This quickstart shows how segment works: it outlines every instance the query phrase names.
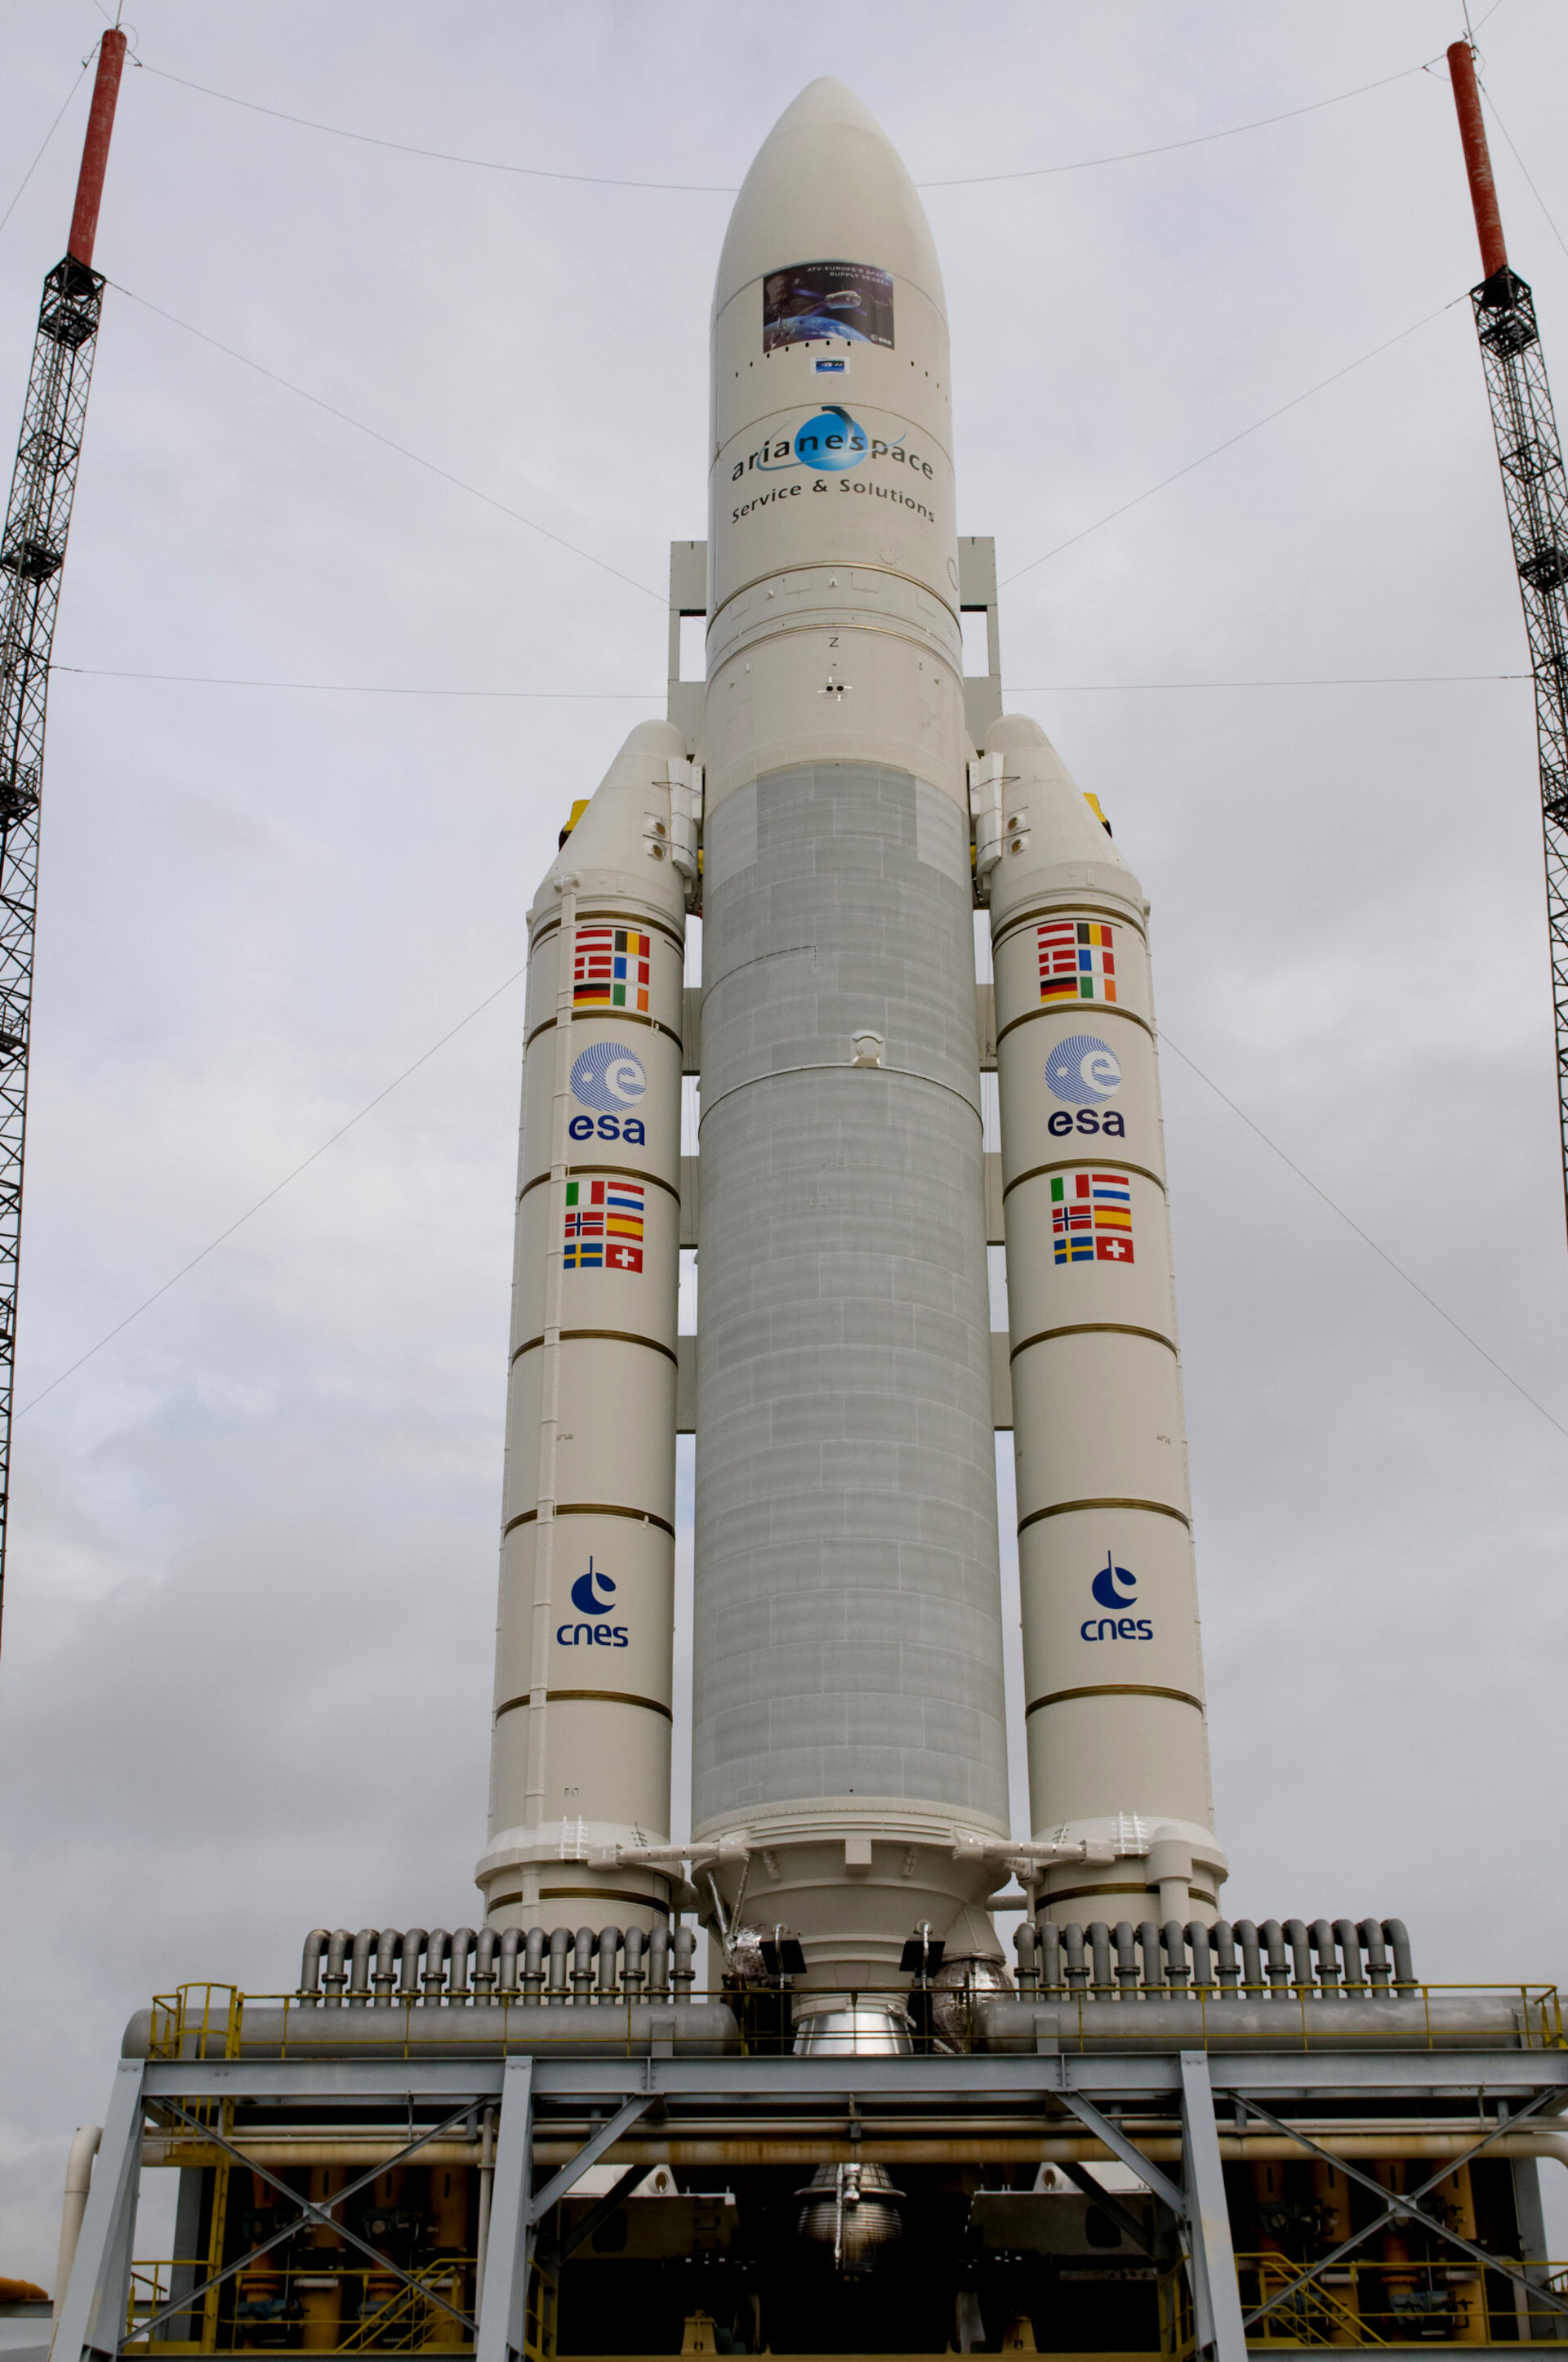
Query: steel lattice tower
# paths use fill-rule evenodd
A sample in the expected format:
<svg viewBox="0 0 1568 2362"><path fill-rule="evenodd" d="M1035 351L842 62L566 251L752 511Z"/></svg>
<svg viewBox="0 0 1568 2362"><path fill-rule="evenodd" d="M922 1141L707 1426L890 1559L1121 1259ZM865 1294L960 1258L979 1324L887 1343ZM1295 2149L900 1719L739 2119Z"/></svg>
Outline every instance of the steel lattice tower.
<svg viewBox="0 0 1568 2362"><path fill-rule="evenodd" d="M1485 276L1472 296L1526 624L1534 685L1557 1064L1560 1135L1565 1190L1568 1194L1568 485L1530 288L1508 265L1485 136L1472 48L1462 40L1447 50Z"/></svg>
<svg viewBox="0 0 1568 2362"><path fill-rule="evenodd" d="M103 36L68 250L45 278L21 431L0 547L0 1606L8 1532L15 1352L46 708L52 645L105 281L90 264L127 38L117 28Z"/></svg>

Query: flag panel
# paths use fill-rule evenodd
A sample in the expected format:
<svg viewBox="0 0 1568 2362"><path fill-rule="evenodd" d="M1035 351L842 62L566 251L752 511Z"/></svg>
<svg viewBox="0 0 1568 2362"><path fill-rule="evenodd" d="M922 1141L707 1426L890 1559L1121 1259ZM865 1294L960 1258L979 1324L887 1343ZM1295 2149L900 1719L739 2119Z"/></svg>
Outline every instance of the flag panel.
<svg viewBox="0 0 1568 2362"><path fill-rule="evenodd" d="M563 1249L566 1269L612 1269L634 1273L642 1272L646 1219L646 1185L619 1179L582 1177L567 1181L565 1191Z"/></svg>
<svg viewBox="0 0 1568 2362"><path fill-rule="evenodd" d="M1053 1175L1050 1183L1054 1261L1056 1267L1090 1260L1128 1264L1135 1263L1130 1175L1121 1173L1084 1169Z"/></svg>
<svg viewBox="0 0 1568 2362"><path fill-rule="evenodd" d="M1114 1004L1117 999L1115 928L1111 923L1066 918L1040 923L1036 930L1040 999L1046 1003L1097 1000Z"/></svg>
<svg viewBox="0 0 1568 2362"><path fill-rule="evenodd" d="M613 1008L646 1012L651 975L651 937L639 930L608 927L580 927L576 933L573 986L574 1009Z"/></svg>

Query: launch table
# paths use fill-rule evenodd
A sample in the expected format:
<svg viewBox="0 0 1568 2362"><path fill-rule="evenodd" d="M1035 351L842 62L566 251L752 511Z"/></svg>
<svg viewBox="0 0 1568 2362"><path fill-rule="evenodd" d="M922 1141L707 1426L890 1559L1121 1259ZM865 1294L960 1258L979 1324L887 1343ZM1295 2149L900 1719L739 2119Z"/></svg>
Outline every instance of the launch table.
<svg viewBox="0 0 1568 2362"><path fill-rule="evenodd" d="M1486 2250L1422 2202L1423 2190L1483 2159L1523 2164L1515 2184L1534 2192L1534 2158L1568 2156L1568 2139L1551 2129L1568 2103L1568 2052L1558 2035L1534 2048L1201 2051L899 2057L477 2055L436 2058L331 2055L325 2031L313 2055L264 2058L210 2057L121 2059L54 2348L59 2358L214 2350L187 2333L217 2283L256 2267L259 2246L209 2276L204 2268L154 2309L130 2307L132 2232L143 2163L182 2166L193 2186L203 2171L244 2166L293 2209L280 2241L313 2218L356 2245L340 2220L346 2189L324 2208L282 2180L284 2162L350 2154L366 2181L424 2153L469 2160L486 2179L474 2315L377 2250L376 2270L419 2290L425 2327L399 2350L471 2352L482 2362L551 2352L548 2295L563 2261L564 2203L588 2169L603 2162L638 2176L663 2157L759 2159L911 2157L1062 2158L1067 2170L1107 2157L1129 2168L1151 2196L1143 2216L1103 2190L1099 2204L1148 2246L1130 2271L1165 2270L1160 2351L1237 2361L1253 2345L1329 2342L1322 2327L1280 2335L1329 2270L1377 2229L1376 2221L1312 2264L1235 2253L1224 2169L1270 2156L1323 2159L1376 2194L1380 2216L1443 2240L1468 2284L1504 2293L1506 2322L1493 2301L1463 2341L1520 2351L1555 2343L1568 2299L1547 2285L1538 2203L1519 2206L1519 2258ZM1392 2189L1355 2164L1356 2156L1425 2159L1415 2187ZM427 2327L432 2301L449 2316L439 2339ZM1403 2339L1344 2334L1331 2342L1386 2345ZM1409 2342L1430 2343L1433 2326L1421 2317Z"/></svg>

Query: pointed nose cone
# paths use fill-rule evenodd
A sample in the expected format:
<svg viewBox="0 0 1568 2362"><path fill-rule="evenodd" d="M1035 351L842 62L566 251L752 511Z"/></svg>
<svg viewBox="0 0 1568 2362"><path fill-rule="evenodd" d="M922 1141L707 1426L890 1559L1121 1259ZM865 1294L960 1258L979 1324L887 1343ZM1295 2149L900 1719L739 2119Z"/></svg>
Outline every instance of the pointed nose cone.
<svg viewBox="0 0 1568 2362"><path fill-rule="evenodd" d="M736 200L721 259L714 302L715 316L750 282L771 271L812 260L831 259L871 263L919 287L940 313L944 308L940 270L923 208L904 165L875 117L843 83L825 76L808 84L776 123L755 160Z"/></svg>

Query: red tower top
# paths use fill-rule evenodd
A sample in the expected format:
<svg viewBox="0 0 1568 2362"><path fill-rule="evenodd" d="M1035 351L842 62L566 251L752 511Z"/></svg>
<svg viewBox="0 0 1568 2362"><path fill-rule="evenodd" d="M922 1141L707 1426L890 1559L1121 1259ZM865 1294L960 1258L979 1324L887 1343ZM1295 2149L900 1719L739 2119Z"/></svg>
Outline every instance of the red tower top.
<svg viewBox="0 0 1568 2362"><path fill-rule="evenodd" d="M127 46L127 36L116 28L106 31L102 39L67 251L77 261L91 266L116 102Z"/></svg>
<svg viewBox="0 0 1568 2362"><path fill-rule="evenodd" d="M1448 47L1447 55L1481 253L1484 280L1490 280L1507 267L1507 253L1485 132L1473 52L1468 42L1460 39Z"/></svg>

